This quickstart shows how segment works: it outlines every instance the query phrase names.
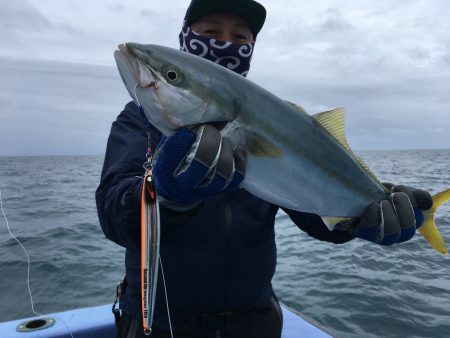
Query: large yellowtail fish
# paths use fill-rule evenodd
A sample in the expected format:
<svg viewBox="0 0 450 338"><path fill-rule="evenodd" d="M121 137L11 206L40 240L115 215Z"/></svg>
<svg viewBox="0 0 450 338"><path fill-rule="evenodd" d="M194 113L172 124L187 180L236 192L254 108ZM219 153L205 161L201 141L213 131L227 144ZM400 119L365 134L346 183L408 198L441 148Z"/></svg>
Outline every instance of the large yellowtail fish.
<svg viewBox="0 0 450 338"><path fill-rule="evenodd" d="M128 43L119 46L115 56L120 74L131 96L143 109L149 121L165 135L171 135L180 127L211 123L222 126L222 135L228 138L236 145L244 146L247 151L247 166L243 188L260 198L286 208L317 214L325 218L358 218L372 202L388 198L389 193L375 176L352 151L347 142L344 130L344 109L338 109L311 116L298 107L293 106L247 79L214 63L178 50L156 45L144 45ZM434 214L437 208L450 199L450 189L433 196L433 208L425 213L425 222L419 231L438 252L447 253L444 241L434 222ZM335 225L327 223L332 230Z"/></svg>

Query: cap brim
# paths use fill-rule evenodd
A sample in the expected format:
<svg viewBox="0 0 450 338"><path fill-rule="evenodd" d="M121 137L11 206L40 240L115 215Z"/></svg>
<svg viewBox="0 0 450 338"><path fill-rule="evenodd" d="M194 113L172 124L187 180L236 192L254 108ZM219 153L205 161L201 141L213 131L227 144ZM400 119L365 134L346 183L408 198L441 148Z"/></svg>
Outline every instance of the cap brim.
<svg viewBox="0 0 450 338"><path fill-rule="evenodd" d="M221 12L230 13L238 16L245 20L249 25L255 37L260 31L264 24L266 16L266 11L263 6L255 1L251 0L194 0L191 4L187 11L185 19L188 25L189 25L206 15L217 12Z"/></svg>

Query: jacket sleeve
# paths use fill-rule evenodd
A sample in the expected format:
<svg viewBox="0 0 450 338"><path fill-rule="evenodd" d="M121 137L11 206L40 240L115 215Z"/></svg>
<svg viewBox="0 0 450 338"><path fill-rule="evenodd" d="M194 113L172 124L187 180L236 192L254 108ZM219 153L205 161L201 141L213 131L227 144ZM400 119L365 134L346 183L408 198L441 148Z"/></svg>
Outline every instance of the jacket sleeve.
<svg viewBox="0 0 450 338"><path fill-rule="evenodd" d="M108 140L100 183L96 191L96 198L97 210L101 227L107 238L124 247L135 250L139 250L140 222L140 199L141 183L144 173L143 164L146 160L147 138L146 126L135 104L130 102L113 122Z"/></svg>
<svg viewBox="0 0 450 338"><path fill-rule="evenodd" d="M291 219L301 230L305 232L310 236L316 239L323 241L331 242L336 244L340 244L345 243L353 239L355 237L350 234L346 232L337 230L330 231L319 216L315 214L301 212L283 208L284 211L288 214Z"/></svg>

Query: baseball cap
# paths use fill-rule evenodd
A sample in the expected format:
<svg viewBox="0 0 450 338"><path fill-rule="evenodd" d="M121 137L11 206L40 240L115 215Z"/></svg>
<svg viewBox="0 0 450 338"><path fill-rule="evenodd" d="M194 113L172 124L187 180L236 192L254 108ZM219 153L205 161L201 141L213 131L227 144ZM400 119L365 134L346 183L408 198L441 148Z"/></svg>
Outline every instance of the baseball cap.
<svg viewBox="0 0 450 338"><path fill-rule="evenodd" d="M250 0L192 0L192 1L186 13L185 19L188 25L190 25L197 20L206 15L217 12L224 12L233 14L239 16L247 22L255 36L259 33L265 21L266 15L266 11L264 7L256 1Z"/></svg>

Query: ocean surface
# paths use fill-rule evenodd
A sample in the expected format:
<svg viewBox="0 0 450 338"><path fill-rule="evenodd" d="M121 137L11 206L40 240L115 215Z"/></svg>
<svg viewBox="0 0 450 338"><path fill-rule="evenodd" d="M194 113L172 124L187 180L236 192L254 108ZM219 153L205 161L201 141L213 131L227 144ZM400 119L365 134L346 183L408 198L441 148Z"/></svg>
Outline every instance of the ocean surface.
<svg viewBox="0 0 450 338"><path fill-rule="evenodd" d="M382 247L357 239L343 245L335 245L314 240L299 230L284 213L278 213L276 225L276 237L278 249L278 264L273 283L276 291L283 302L315 320L337 337L450 337L450 258L437 253L418 235L409 242L391 247ZM0 156L0 185L4 207L12 231L27 248L31 261L31 285L36 311L46 313L111 303L115 294L115 285L123 275L123 249L105 238L99 226L95 207L94 192L98 184L103 160L103 155L86 156ZM110 124L128 98L116 75L110 75L111 69L62 64L9 61L0 63L0 72L11 81L0 81L0 154L45 153L73 153L76 142L91 146L91 152L101 154L104 149ZM450 187L450 150L407 150L358 152L381 180L425 188L434 193ZM27 272L26 258L21 248L8 234L4 217L0 217L0 322L32 315L26 282ZM450 206L446 205L439 210L436 221L446 241L450 244ZM71 128L77 118L86 120L82 130ZM46 123L52 128L45 133L39 131ZM14 129L18 122L22 128Z"/></svg>
<svg viewBox="0 0 450 338"><path fill-rule="evenodd" d="M338 337L450 337L450 258L433 251L419 235L407 243L391 247L383 247L359 240L342 245L335 245L314 240L299 230L283 212L278 214L276 226L276 234L278 250L278 263L274 281L275 290L283 302L316 320ZM3 203L12 231L27 248L31 261L31 284L36 310L45 313L109 303L113 301L115 285L123 274L123 249L104 238L97 219L94 197L94 192L99 180L103 160L101 156L58 156L54 157L0 157L0 187L2 191ZM403 183L427 188L434 193L450 186L450 150L415 151L365 152L361 154L368 164L385 181ZM32 315L26 284L26 260L22 250L6 231L5 219L0 220L0 322ZM445 206L440 209L436 220L446 241L450 244L450 206Z"/></svg>

